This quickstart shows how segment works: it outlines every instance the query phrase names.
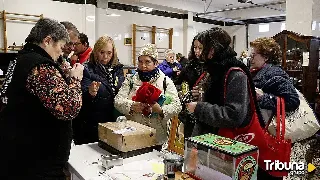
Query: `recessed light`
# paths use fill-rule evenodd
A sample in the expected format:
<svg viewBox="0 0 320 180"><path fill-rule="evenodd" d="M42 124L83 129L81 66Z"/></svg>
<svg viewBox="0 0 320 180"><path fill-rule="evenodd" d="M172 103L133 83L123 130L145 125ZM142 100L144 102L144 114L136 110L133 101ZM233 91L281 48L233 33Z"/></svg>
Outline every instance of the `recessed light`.
<svg viewBox="0 0 320 180"><path fill-rule="evenodd" d="M151 12L153 9L154 8L142 7L141 6L140 11Z"/></svg>

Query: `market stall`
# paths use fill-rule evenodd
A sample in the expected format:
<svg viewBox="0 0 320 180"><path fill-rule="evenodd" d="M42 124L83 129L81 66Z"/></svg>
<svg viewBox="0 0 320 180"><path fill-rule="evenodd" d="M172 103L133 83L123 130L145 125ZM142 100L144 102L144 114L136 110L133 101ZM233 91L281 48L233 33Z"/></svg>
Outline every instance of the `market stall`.
<svg viewBox="0 0 320 180"><path fill-rule="evenodd" d="M256 179L257 173L257 167L258 151L257 147L226 138L211 134L208 134L187 139L183 154L174 152L175 149L168 151L164 149L159 149L157 145L153 142L155 133L154 129L148 127L131 121L125 122L104 123L99 125L99 143L80 145L72 147L69 161L69 171L71 174L71 180L117 180L128 179L151 180L163 179L178 180L188 179L189 180L228 180L246 178L250 180ZM170 136L170 142L178 137Z"/></svg>

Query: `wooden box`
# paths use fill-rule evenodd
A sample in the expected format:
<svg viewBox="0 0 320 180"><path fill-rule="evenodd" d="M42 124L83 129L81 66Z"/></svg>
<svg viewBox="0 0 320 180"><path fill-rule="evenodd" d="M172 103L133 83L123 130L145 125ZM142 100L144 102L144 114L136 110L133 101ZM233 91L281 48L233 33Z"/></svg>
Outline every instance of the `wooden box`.
<svg viewBox="0 0 320 180"><path fill-rule="evenodd" d="M121 152L127 152L135 150L142 149L147 147L151 147L156 145L156 131L155 129L138 123L133 121L126 121L122 122L115 122L99 123L98 131L99 139L103 142L116 149Z"/></svg>

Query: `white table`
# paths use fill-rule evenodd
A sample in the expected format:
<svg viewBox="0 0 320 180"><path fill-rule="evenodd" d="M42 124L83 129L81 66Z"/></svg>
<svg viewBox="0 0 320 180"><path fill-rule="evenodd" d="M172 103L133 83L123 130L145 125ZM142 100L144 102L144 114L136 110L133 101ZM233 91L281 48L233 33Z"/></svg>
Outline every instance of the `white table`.
<svg viewBox="0 0 320 180"><path fill-rule="evenodd" d="M99 176L99 171L102 172L98 164L96 164L102 155L109 155L109 153L98 146L98 143L91 143L93 144L80 145L76 146L72 146L71 150L68 165L69 163L69 170L71 174L71 180L105 180L106 178L102 176ZM137 167L135 162L151 159L161 160L161 153L157 151L155 151L148 153L128 158L123 161L126 172L130 168L130 169L139 168L151 168L149 167ZM136 167L129 167L131 165ZM116 168L122 168L121 166Z"/></svg>

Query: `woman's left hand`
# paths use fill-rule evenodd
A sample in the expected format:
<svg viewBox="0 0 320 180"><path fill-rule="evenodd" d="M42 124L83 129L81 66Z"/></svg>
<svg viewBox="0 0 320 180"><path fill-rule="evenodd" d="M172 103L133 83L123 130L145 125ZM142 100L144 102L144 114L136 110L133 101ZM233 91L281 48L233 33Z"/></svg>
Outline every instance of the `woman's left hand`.
<svg viewBox="0 0 320 180"><path fill-rule="evenodd" d="M263 96L264 92L260 89L256 88L255 91L256 91L256 95L258 99L262 96Z"/></svg>
<svg viewBox="0 0 320 180"><path fill-rule="evenodd" d="M194 113L195 109L197 105L197 102L190 102L192 103L187 103L186 105L187 109L190 113Z"/></svg>
<svg viewBox="0 0 320 180"><path fill-rule="evenodd" d="M160 114L162 113L162 109L160 105L158 103L154 103L156 104L152 105L152 112L154 112Z"/></svg>

